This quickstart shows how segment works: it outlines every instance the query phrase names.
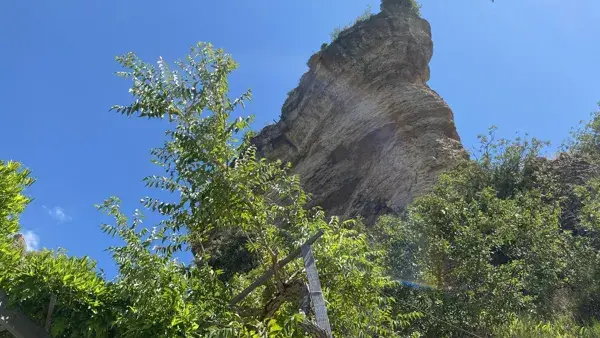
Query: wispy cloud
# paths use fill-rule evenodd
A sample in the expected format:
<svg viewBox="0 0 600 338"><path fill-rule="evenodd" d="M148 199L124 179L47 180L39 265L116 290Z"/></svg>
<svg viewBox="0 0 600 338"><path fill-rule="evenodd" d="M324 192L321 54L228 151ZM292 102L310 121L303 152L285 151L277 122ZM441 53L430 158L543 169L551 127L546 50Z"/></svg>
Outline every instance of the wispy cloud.
<svg viewBox="0 0 600 338"><path fill-rule="evenodd" d="M23 237L24 237L27 249L27 251L35 251L39 249L40 239L38 235L33 231L29 230L28 230L23 233Z"/></svg>
<svg viewBox="0 0 600 338"><path fill-rule="evenodd" d="M58 206L52 207L54 208L49 208L45 206L42 206L47 212L49 216L50 216L54 219L59 223L63 223L68 222L72 220L72 217L67 214L64 209Z"/></svg>

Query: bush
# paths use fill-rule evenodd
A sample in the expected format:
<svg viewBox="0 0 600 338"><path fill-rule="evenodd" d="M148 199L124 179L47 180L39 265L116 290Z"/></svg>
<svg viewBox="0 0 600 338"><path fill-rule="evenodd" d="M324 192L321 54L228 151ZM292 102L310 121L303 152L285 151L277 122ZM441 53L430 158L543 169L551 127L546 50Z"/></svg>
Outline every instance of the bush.
<svg viewBox="0 0 600 338"><path fill-rule="evenodd" d="M419 16L421 15L420 10L422 5L415 0L382 0L381 7L382 11L385 10L396 11L399 9L403 10L407 10L408 12L413 14Z"/></svg>
<svg viewBox="0 0 600 338"><path fill-rule="evenodd" d="M568 317L561 317L551 321L536 321L529 318L516 318L505 324L500 326L494 330L494 336L500 338L543 338L547 337L560 338L595 338L600 337L600 324L596 320L587 326L581 326Z"/></svg>
<svg viewBox="0 0 600 338"><path fill-rule="evenodd" d="M367 20L373 16L372 9L373 8L369 5L361 15L355 19L354 23L352 24L347 25L342 28L343 27L338 27L334 29L332 33L330 33L331 40L332 42L336 40L342 32L359 23ZM323 49L323 44L322 47Z"/></svg>
<svg viewBox="0 0 600 338"><path fill-rule="evenodd" d="M597 163L600 163L600 111L596 111L591 114L591 118L589 122L585 123L582 120L580 128L574 128L571 132L571 136L562 146L562 150L587 157L588 159ZM600 108L600 103L597 104Z"/></svg>
<svg viewBox="0 0 600 338"><path fill-rule="evenodd" d="M600 254L600 179L591 178L570 190L580 206L581 214L576 221L569 223L562 217L566 190L563 181L543 164L541 154L545 143L534 139L496 140L492 129L489 136L480 136L482 145L480 151L474 154L474 160L465 160L454 169L440 176L438 183L431 192L418 198L402 217L382 217L374 230L374 242L386 247L388 273L406 285L393 290L396 302L411 304L415 309L425 311L454 326L485 335L490 334L496 327L524 313L539 321L551 321L558 316L573 316L579 319L594 318L598 304L593 295L598 292ZM428 336L442 336L455 330L426 316L414 324Z"/></svg>

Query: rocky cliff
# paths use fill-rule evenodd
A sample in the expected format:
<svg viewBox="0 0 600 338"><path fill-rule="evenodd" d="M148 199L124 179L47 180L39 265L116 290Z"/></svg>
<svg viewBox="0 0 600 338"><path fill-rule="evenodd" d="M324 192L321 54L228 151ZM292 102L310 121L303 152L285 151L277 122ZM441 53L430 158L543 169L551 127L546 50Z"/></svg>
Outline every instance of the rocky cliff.
<svg viewBox="0 0 600 338"><path fill-rule="evenodd" d="M432 187L439 173L453 166L459 156L464 154L454 123L452 111L440 96L427 85L430 75L429 64L433 51L430 24L402 4L404 0L385 0L380 13L343 31L338 38L308 61L309 70L302 77L298 86L291 92L283 106L280 121L263 129L254 139L259 155L292 163L295 173L300 174L305 189L313 195L313 203L322 206L328 214L349 217L363 215L370 224L379 214L402 211L412 200Z"/></svg>

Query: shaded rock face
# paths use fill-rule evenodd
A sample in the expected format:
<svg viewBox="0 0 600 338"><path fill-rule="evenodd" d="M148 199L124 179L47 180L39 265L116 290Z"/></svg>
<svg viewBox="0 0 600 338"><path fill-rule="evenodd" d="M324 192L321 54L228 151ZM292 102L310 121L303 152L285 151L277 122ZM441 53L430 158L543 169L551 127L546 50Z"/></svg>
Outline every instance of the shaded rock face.
<svg viewBox="0 0 600 338"><path fill-rule="evenodd" d="M371 224L381 214L401 211L415 198L431 188L440 172L450 169L464 153L454 123L452 111L440 96L425 84L430 78L429 64L433 51L430 26L427 21L395 5L389 11L383 6L381 12L341 33L339 38L322 51L312 56L308 63L309 71L302 76L298 87L292 91L282 108L281 120L276 124L265 127L253 140L260 156L292 163L294 172L300 175L305 189L313 195L313 205L320 205L328 214L346 217L362 216Z"/></svg>
<svg viewBox="0 0 600 338"><path fill-rule="evenodd" d="M533 171L538 177L534 177L534 180L540 180L539 176L547 175L553 179L557 184L555 195L560 197L561 215L560 222L563 229L573 230L578 228L580 212L583 205L581 199L575 194L574 187L585 185L589 179L600 174L600 168L594 162L579 155L566 152L567 153L560 153L558 157L551 160L547 158L538 158L534 166Z"/></svg>

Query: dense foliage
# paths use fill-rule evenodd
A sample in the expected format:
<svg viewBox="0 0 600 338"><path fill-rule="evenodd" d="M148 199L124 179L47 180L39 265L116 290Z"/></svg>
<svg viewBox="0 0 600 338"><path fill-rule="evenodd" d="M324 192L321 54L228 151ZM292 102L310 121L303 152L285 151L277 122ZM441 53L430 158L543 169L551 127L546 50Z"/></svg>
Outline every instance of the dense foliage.
<svg viewBox="0 0 600 338"><path fill-rule="evenodd" d="M596 146L598 114L590 124L576 133L567 151L551 161L541 156L544 144L536 139L494 140L494 132L481 137L482 146L479 152L473 154L474 159L462 162L456 168L441 176L434 190L415 201L403 217L384 216L376 227L378 242L387 247L390 272L401 284L393 290L396 300L429 315L424 317L412 329L430 336L463 336L466 331L483 337L490 334L525 337L527 331L559 329L561 325L552 326L553 320L572 321L569 327L580 327L594 322L599 316L598 282L600 262L598 235L600 229L597 161L598 150ZM563 336L569 336L566 328Z"/></svg>
<svg viewBox="0 0 600 338"><path fill-rule="evenodd" d="M24 189L32 184L33 180L30 176L30 172L22 167L18 162L7 162L0 161L0 266L9 268L16 265L21 256L20 251L23 251L23 247L15 248L13 237L19 230L19 217L30 200L30 199L23 194ZM0 283L2 283L5 277L0 274Z"/></svg>
<svg viewBox="0 0 600 338"><path fill-rule="evenodd" d="M105 281L88 258L70 258L63 252L44 251L24 254L10 236L19 231L17 217L27 202L21 191L32 181L14 162L2 167L3 254L0 269L0 286L22 310L39 323L43 323L51 295L57 295L57 305L52 317L51 334L57 337L110 337L245 336L304 337L314 327L312 309L299 306L306 294L306 278L302 261L297 259L284 266L277 265L285 256L317 231L325 232L313 248L335 336L396 336L396 328L404 327L416 314L393 311L392 298L383 291L393 284L383 266L384 251L372 249L361 222L326 220L321 210L304 208L310 199L300 186L298 177L288 174L289 166L258 159L247 132L250 118L232 118L232 112L251 96L248 92L234 100L229 100L227 78L237 65L229 55L206 44L200 44L192 48L190 55L173 70L162 58L154 65L144 63L132 53L116 58L126 70L117 74L132 81L130 92L135 98L130 105L112 107L119 113L153 119L167 119L170 126L164 146L152 151L154 161L164 169L165 176L150 176L145 179L147 185L167 192L168 202L147 196L141 201L146 208L161 215L164 220L152 228L142 227L142 214L137 210L130 220L120 211L118 198L109 199L97 207L115 218L115 225L103 225L104 232L122 239L124 245L110 248L118 268L118 276L112 281ZM275 271L275 276L234 307L228 301L268 269ZM193 252L194 262L182 263L175 258L180 251Z"/></svg>

